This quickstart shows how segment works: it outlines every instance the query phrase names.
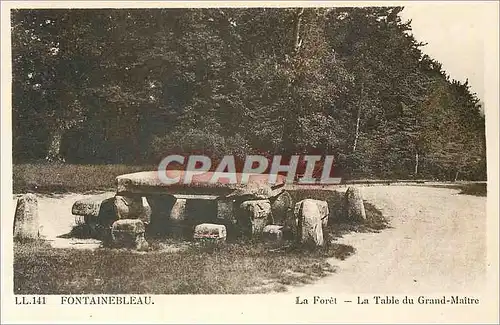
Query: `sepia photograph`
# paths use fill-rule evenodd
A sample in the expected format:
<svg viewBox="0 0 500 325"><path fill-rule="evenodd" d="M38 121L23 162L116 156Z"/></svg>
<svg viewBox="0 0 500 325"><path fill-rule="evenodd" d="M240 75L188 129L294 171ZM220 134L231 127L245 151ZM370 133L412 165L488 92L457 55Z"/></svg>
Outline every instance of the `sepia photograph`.
<svg viewBox="0 0 500 325"><path fill-rule="evenodd" d="M283 3L270 1L268 5L233 5L189 6L164 2L159 5L84 6L27 4L2 9L2 53L9 48L8 70L2 67L2 72L2 112L2 178L10 178L11 188L2 186L2 202L11 208L2 211L2 255L9 249L9 270L2 277L17 308L52 305L68 309L77 306L141 305L142 312L161 304L161 297L205 296L208 301L224 295L252 297L286 297L289 307L361 305L442 305L448 308L483 308L494 301L483 302L479 296L488 286L498 288L498 267L492 259L488 238L498 245L498 229L489 229L489 214L487 198L498 202L497 180L492 180L490 151L499 141L487 139L487 130L498 136L498 120L487 126L486 117L498 117L498 89L487 92L485 52L485 6L463 3L374 3L339 5L332 1L315 5L297 2ZM12 246L4 247L6 233ZM359 314L364 306L352 307Z"/></svg>

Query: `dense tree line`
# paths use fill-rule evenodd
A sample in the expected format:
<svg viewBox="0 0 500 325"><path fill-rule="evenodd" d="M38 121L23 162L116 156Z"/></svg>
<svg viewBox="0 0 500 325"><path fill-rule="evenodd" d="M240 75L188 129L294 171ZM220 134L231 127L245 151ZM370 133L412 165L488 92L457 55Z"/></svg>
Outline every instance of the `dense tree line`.
<svg viewBox="0 0 500 325"><path fill-rule="evenodd" d="M230 154L242 157L250 153L269 154L333 154L336 158L336 167L343 177L383 177L461 179L484 179L486 174L485 151L485 124L478 98L470 90L468 85L449 79L438 62L422 53L422 45L411 34L411 22L403 22L399 15L403 7L368 7L364 8L302 8L114 9L12 10L13 110L13 153L15 162L43 159L82 163L155 163L168 154L205 154L217 158Z"/></svg>

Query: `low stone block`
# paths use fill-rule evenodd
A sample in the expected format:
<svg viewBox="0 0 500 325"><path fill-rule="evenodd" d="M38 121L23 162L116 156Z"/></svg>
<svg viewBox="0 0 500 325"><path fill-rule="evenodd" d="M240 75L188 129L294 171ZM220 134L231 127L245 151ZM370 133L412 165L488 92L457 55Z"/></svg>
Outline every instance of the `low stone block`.
<svg viewBox="0 0 500 325"><path fill-rule="evenodd" d="M264 227L262 236L264 240L269 241L281 241L283 238L283 226L277 225L268 225Z"/></svg>
<svg viewBox="0 0 500 325"><path fill-rule="evenodd" d="M193 238L196 240L207 239L218 240L225 241L227 236L226 228L224 225L205 223L195 226Z"/></svg>
<svg viewBox="0 0 500 325"><path fill-rule="evenodd" d="M14 239L19 240L31 240L40 238L40 234L39 231L40 227L39 223L38 204L35 194L29 193L20 197L17 202L14 219L14 224L13 231Z"/></svg>
<svg viewBox="0 0 500 325"><path fill-rule="evenodd" d="M148 246L149 246L145 238L145 228L144 224L141 220L137 219L122 219L114 222L112 226L112 231L111 231L113 243L115 247L131 248L139 250L147 250Z"/></svg>
<svg viewBox="0 0 500 325"><path fill-rule="evenodd" d="M126 233L130 233L134 234L143 233L145 232L145 228L144 224L141 220L137 219L122 219L114 222L112 226L112 231L117 233L121 232Z"/></svg>

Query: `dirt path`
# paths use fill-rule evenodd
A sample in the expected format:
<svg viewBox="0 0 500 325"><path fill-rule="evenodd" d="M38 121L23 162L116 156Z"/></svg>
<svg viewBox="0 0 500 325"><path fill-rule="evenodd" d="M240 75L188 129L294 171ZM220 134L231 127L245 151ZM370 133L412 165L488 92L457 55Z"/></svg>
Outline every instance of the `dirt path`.
<svg viewBox="0 0 500 325"><path fill-rule="evenodd" d="M329 261L338 267L338 273L322 279L314 284L291 289L288 293L313 294L320 292L350 293L373 292L396 293L423 292L468 291L476 289L483 279L485 270L486 248L486 198L466 195L459 195L457 190L437 188L404 186L374 186L361 188L364 198L372 203L384 213L390 220L392 228L379 233L367 234L359 233L346 235L338 242L355 246L357 253L344 261L333 260Z"/></svg>
<svg viewBox="0 0 500 325"><path fill-rule="evenodd" d="M100 241L92 239L64 238L64 235L69 234L72 229L76 224L75 216L71 212L72 206L75 201L92 196L88 194L81 194L71 193L69 194L53 194L49 195L43 194L38 194L38 205L40 224L42 227L39 232L44 238L50 242L53 247L58 248L94 249L100 246ZM14 195L14 206L15 207L18 195Z"/></svg>

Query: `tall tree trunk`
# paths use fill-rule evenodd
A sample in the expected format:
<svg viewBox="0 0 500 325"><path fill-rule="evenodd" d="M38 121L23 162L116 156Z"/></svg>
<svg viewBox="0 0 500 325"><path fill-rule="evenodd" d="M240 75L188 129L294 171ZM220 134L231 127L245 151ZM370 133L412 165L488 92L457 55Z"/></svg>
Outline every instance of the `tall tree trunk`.
<svg viewBox="0 0 500 325"><path fill-rule="evenodd" d="M296 55L299 50L302 43L302 41L300 37L300 29L302 21L302 16L304 12L304 8L301 8L297 10L297 11L294 29L294 55L295 53Z"/></svg>
<svg viewBox="0 0 500 325"><path fill-rule="evenodd" d="M457 182L459 174L459 170L457 170L455 175L454 182Z"/></svg>
<svg viewBox="0 0 500 325"><path fill-rule="evenodd" d="M301 33L302 17L304 12L304 8L296 9L293 30L294 39L293 40L293 47L290 54L286 59L288 68L293 72L289 80L287 85L289 93L292 97L296 90L297 78L297 71L296 63L294 60L298 55L300 48L302 44ZM296 123L300 109L295 105L298 105L296 101L292 100L289 111L283 117L283 121L284 125L281 137L281 146L283 149L283 153L290 154L294 152L295 142L292 133L296 128Z"/></svg>
<svg viewBox="0 0 500 325"><path fill-rule="evenodd" d="M353 153L356 151L357 143L359 136L359 130L360 120L361 110L361 106L359 106L357 114L357 119L356 123L355 136L353 147Z"/></svg>
<svg viewBox="0 0 500 325"><path fill-rule="evenodd" d="M359 136L360 119L361 115L361 105L359 105L357 113L357 117L355 133L355 137L354 141L353 148L352 152L354 153L356 150L358 140ZM362 84L361 87L361 103L363 103L364 95L364 84Z"/></svg>
<svg viewBox="0 0 500 325"><path fill-rule="evenodd" d="M419 155L417 151L415 154L415 162L414 175L416 176L418 174L419 160Z"/></svg>
<svg viewBox="0 0 500 325"><path fill-rule="evenodd" d="M64 131L60 128L56 127L51 134L50 143L47 154L46 159L48 161L64 161L64 160L60 153L62 136Z"/></svg>

